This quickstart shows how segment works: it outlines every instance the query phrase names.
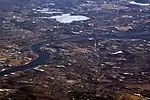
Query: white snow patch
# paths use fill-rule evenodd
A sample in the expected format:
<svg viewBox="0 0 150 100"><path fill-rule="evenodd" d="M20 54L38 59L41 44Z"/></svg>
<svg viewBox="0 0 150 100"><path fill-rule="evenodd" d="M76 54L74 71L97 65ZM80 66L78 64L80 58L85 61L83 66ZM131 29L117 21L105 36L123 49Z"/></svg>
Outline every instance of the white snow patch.
<svg viewBox="0 0 150 100"><path fill-rule="evenodd" d="M94 38L88 38L89 42L90 41L94 40Z"/></svg>
<svg viewBox="0 0 150 100"><path fill-rule="evenodd" d="M123 52L124 51L120 51L112 53L113 54L122 54Z"/></svg>
<svg viewBox="0 0 150 100"><path fill-rule="evenodd" d="M61 68L65 68L65 66L63 65L58 65L55 67Z"/></svg>
<svg viewBox="0 0 150 100"><path fill-rule="evenodd" d="M131 73L124 73L124 75L129 75Z"/></svg>
<svg viewBox="0 0 150 100"><path fill-rule="evenodd" d="M141 96L141 94L139 94L135 93L135 96Z"/></svg>
<svg viewBox="0 0 150 100"><path fill-rule="evenodd" d="M11 73L11 75L15 75L15 73Z"/></svg>
<svg viewBox="0 0 150 100"><path fill-rule="evenodd" d="M148 3L138 3L134 1L131 1L128 3L141 6L150 6L150 4Z"/></svg>
<svg viewBox="0 0 150 100"><path fill-rule="evenodd" d="M40 9L36 10L38 9L33 9L33 11L44 12L46 12L50 10L47 8L42 8L44 9Z"/></svg>
<svg viewBox="0 0 150 100"><path fill-rule="evenodd" d="M44 8L42 9L33 9L33 11L34 11L46 14L52 14L63 13L60 11L49 11L49 9L48 8Z"/></svg>
<svg viewBox="0 0 150 100"><path fill-rule="evenodd" d="M0 92L9 91L11 90L9 89L0 89Z"/></svg>
<svg viewBox="0 0 150 100"><path fill-rule="evenodd" d="M5 71L6 69L5 68L0 71Z"/></svg>
<svg viewBox="0 0 150 100"><path fill-rule="evenodd" d="M9 75L4 75L6 77Z"/></svg>
<svg viewBox="0 0 150 100"><path fill-rule="evenodd" d="M133 73L124 73L124 75L133 75Z"/></svg>
<svg viewBox="0 0 150 100"><path fill-rule="evenodd" d="M44 70L39 68L41 66L37 66L39 67L33 68L38 71L44 72Z"/></svg>
<svg viewBox="0 0 150 100"><path fill-rule="evenodd" d="M44 11L46 12L42 12L40 13L49 14L54 14L61 13L63 12L51 11Z"/></svg>
<svg viewBox="0 0 150 100"><path fill-rule="evenodd" d="M76 32L72 31L73 34L80 34L80 32Z"/></svg>
<svg viewBox="0 0 150 100"><path fill-rule="evenodd" d="M125 15L123 15L122 18L133 18L133 16Z"/></svg>

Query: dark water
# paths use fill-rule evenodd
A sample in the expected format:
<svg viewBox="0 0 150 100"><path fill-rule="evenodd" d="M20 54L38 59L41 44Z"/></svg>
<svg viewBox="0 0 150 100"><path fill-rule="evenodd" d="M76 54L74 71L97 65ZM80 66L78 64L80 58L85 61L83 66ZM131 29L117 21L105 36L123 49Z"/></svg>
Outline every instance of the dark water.
<svg viewBox="0 0 150 100"><path fill-rule="evenodd" d="M119 36L115 35L101 34L95 34L83 35L75 36L68 38L66 38L54 41L48 40L32 45L31 49L32 49L34 53L38 54L40 56L37 59L30 63L26 65L19 66L8 69L4 71L2 71L0 72L0 76L2 76L13 73L19 71L23 71L34 68L35 67L39 65L47 64L48 59L49 61L50 56L51 55L41 51L40 48L42 46L45 44L50 43L56 43L74 40L79 40L83 38L83 39L86 38L93 38L98 39L102 38L115 39L140 39L138 38L143 39L149 39L150 35L150 34L135 35L135 34L130 33L130 35L126 33L125 33ZM55 49L59 48L54 46L51 48L57 48Z"/></svg>
<svg viewBox="0 0 150 100"><path fill-rule="evenodd" d="M149 0L134 0L135 2L140 3L149 3Z"/></svg>
<svg viewBox="0 0 150 100"><path fill-rule="evenodd" d="M42 53L40 50L40 47L46 42L40 42L42 43L35 44L31 47L33 51L34 52L40 56L37 58L37 59L30 63L26 65L23 65L11 68L7 70L0 72L0 76L4 76L4 75L12 73L18 71L22 71L33 68L37 66L42 64L46 64L47 60L49 59L50 55L46 53ZM48 40L47 42L49 42Z"/></svg>

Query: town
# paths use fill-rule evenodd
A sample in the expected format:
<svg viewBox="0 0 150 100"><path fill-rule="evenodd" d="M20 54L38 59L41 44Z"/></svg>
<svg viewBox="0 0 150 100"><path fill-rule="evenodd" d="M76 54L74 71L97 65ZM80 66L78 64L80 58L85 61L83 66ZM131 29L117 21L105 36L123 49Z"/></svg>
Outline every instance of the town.
<svg viewBox="0 0 150 100"><path fill-rule="evenodd" d="M150 61L149 59L150 55L150 0L137 0L133 1L129 0L44 0L46 1L38 0L1 0L0 3L0 75L0 100L150 100Z"/></svg>

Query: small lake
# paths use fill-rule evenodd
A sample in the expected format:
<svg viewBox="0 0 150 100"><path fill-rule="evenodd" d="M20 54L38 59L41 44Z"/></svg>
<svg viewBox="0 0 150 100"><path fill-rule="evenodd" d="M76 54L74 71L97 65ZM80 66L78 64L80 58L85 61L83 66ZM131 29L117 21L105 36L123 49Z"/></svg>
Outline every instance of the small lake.
<svg viewBox="0 0 150 100"><path fill-rule="evenodd" d="M79 15L63 14L61 15L60 15L49 17L41 17L39 18L50 19L54 19L59 22L62 23L71 23L77 21L83 21L91 19L85 16Z"/></svg>

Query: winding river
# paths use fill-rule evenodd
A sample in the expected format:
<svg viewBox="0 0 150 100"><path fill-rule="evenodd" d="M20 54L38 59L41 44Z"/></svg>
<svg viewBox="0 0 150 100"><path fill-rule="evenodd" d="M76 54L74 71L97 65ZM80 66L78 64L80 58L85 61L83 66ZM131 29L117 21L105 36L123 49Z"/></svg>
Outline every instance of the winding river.
<svg viewBox="0 0 150 100"><path fill-rule="evenodd" d="M48 54L44 52L43 52L40 50L41 46L45 45L43 44L52 43L63 42L71 40L78 40L84 38L96 38L94 39L105 38L113 39L115 38L124 39L122 38L128 39L132 39L137 37L132 37L132 35L128 36L123 36L119 37L115 35L102 34L96 35L90 34L88 35L80 35L74 36L67 38L62 39L54 41L50 40L46 40L39 43L35 44L31 46L32 51L38 55L39 57L37 59L33 61L28 64L19 66L13 67L4 71L2 71L0 72L0 76L2 76L6 75L19 71L23 71L31 69L38 66L38 65L42 65L47 64L47 60L49 59L50 55L51 54Z"/></svg>

